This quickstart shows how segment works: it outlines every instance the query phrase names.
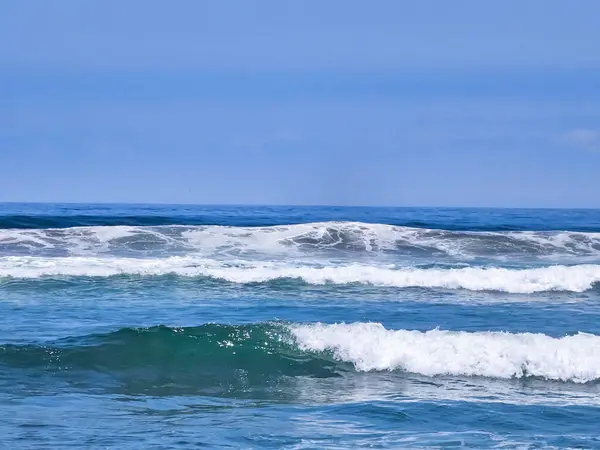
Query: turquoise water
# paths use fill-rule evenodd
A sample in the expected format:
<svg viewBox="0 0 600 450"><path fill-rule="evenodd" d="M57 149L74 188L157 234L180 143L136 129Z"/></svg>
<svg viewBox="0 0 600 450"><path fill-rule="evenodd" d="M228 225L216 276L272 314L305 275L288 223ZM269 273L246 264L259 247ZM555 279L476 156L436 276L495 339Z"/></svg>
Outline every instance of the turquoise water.
<svg viewBox="0 0 600 450"><path fill-rule="evenodd" d="M11 448L305 448L432 448L465 446L475 448L600 448L600 211L401 208L152 206L144 205L48 205L0 204L0 447Z"/></svg>

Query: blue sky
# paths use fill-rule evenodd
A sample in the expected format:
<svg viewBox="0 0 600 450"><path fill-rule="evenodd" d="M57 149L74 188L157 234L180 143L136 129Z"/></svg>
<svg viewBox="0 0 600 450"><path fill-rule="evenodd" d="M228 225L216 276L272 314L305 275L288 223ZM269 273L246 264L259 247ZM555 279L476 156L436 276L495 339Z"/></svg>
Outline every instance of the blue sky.
<svg viewBox="0 0 600 450"><path fill-rule="evenodd" d="M58 2L6 0L0 4L0 201L234 203L480 206L600 207L600 1L374 1L243 2L62 0Z"/></svg>

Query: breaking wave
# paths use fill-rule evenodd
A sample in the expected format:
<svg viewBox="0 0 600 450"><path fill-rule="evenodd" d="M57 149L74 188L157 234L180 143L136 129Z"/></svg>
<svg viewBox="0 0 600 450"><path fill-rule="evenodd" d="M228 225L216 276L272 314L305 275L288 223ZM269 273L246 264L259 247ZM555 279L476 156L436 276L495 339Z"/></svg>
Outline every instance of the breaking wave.
<svg viewBox="0 0 600 450"><path fill-rule="evenodd" d="M260 323L240 326L210 324L186 328L155 327L140 329L128 328L106 334L69 338L46 344L6 344L0 346L0 366L4 369L41 369L50 373L93 372L124 378L133 383L145 379L151 384L192 385L206 389L225 389L233 384L260 385L275 377L339 377L349 372L398 371L429 376L477 376L503 379L532 377L565 382L584 383L600 380L600 336L583 333L556 338L542 334L489 332L387 330L380 323L327 324L294 324Z"/></svg>

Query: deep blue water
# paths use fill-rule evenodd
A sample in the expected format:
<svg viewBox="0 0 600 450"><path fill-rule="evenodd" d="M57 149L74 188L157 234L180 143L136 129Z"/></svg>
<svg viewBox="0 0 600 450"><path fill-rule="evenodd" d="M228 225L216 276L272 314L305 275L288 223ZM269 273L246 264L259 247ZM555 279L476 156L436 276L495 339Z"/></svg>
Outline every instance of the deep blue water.
<svg viewBox="0 0 600 450"><path fill-rule="evenodd" d="M265 448L600 448L600 210L189 206L0 204L0 448L191 448L202 447Z"/></svg>

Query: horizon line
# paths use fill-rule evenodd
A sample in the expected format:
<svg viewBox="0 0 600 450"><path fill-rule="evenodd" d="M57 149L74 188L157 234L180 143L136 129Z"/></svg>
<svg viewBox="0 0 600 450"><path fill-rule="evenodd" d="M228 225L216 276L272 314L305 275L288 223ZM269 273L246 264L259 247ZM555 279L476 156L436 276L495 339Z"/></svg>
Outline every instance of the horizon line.
<svg viewBox="0 0 600 450"><path fill-rule="evenodd" d="M481 205L463 206L407 205L364 205L358 204L354 205L316 204L256 203L210 203L146 202L138 202L120 201L116 202L102 201L83 202L75 201L0 201L0 205L79 205L130 206L136 205L143 206L173 206L208 207L259 207L304 208L362 208L405 209L482 209L543 210L600 210L600 207L584 206L485 206Z"/></svg>

